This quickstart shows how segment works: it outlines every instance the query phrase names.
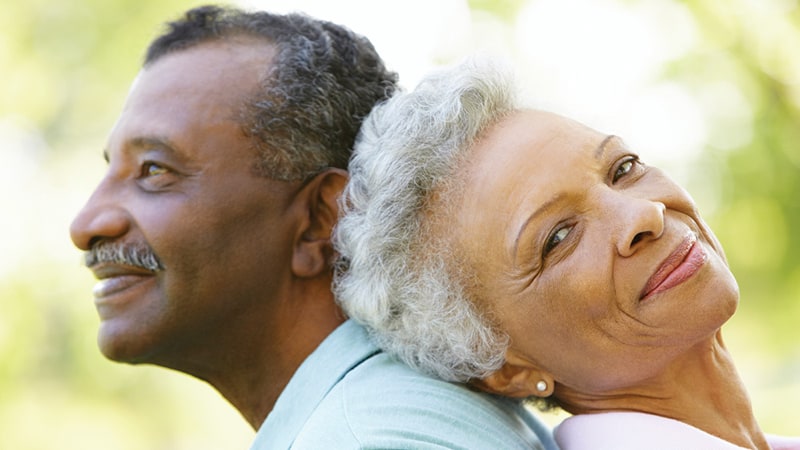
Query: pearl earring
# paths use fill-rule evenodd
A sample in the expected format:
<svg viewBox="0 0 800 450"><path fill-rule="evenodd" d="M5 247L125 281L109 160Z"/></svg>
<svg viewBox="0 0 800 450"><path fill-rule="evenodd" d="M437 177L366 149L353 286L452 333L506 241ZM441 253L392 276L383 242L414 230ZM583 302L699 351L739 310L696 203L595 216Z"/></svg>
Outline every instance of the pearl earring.
<svg viewBox="0 0 800 450"><path fill-rule="evenodd" d="M536 389L540 392L543 392L547 390L547 384L544 380L540 380L536 385Z"/></svg>

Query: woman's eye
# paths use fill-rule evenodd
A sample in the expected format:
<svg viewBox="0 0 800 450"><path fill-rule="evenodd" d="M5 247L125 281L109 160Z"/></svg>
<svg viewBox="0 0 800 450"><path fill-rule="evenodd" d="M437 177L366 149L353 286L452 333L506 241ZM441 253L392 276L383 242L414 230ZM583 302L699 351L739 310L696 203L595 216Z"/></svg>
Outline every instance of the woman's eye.
<svg viewBox="0 0 800 450"><path fill-rule="evenodd" d="M564 226L554 231L548 239L545 245L543 254L546 256L548 254L560 243L565 239L571 231L573 227L571 226Z"/></svg>
<svg viewBox="0 0 800 450"><path fill-rule="evenodd" d="M626 175L632 171L636 164L638 164L638 159L635 157L630 157L621 163L617 168L614 173L613 178L613 182L617 182L620 178Z"/></svg>

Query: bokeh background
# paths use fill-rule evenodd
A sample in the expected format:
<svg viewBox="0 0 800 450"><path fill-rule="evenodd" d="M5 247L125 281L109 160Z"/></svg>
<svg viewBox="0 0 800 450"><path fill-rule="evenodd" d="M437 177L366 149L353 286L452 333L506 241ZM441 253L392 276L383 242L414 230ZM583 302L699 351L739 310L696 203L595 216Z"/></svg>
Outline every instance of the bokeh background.
<svg viewBox="0 0 800 450"><path fill-rule="evenodd" d="M391 1L265 0L238 2L241 6L282 11L299 10L340 23L368 36L409 89L427 70L477 52L499 54L513 60L538 106L575 117L596 128L623 136L648 162L662 166L690 190L722 242L741 287L741 308L726 327L726 337L752 396L756 413L765 431L800 435L800 176L800 6L797 0L418 0ZM161 368L120 365L103 360L95 346L97 320L91 298L92 279L69 240L68 225L106 168L100 153L150 39L159 31L162 22L201 2L169 0L22 0L4 2L0 19L0 257L0 449L244 449L255 434L217 393L200 381ZM545 416L553 424L561 416Z"/></svg>

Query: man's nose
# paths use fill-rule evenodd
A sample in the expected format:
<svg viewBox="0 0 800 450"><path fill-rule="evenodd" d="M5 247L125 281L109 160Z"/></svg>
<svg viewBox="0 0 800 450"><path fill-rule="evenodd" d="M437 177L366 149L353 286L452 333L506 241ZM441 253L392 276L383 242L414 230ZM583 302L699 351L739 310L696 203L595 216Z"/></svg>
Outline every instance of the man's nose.
<svg viewBox="0 0 800 450"><path fill-rule="evenodd" d="M119 202L120 198L110 188L108 180L104 180L97 188L84 206L73 220L70 226L70 236L75 246L84 251L89 250L96 241L107 239L111 240L123 236L130 228L130 217L128 213Z"/></svg>

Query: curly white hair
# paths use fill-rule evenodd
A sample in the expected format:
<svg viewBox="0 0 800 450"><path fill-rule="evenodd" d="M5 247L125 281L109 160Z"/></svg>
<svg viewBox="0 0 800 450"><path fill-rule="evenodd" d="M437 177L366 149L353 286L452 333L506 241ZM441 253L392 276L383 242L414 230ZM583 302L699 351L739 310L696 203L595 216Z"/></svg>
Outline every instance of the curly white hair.
<svg viewBox="0 0 800 450"><path fill-rule="evenodd" d="M339 254L334 283L334 291L341 306L350 317L366 326L382 348L417 369L450 381L464 381L484 377L501 366L508 343L507 336L492 326L490 319L471 296L471 280L442 232L443 223L435 224L436 218L446 217L447 201L438 201L439 196L458 191L458 171L476 141L487 128L519 108L511 70L496 61L472 59L457 66L430 74L411 92L397 94L373 110L364 123L349 166L350 178L341 202L343 214L334 232L334 245Z"/></svg>

